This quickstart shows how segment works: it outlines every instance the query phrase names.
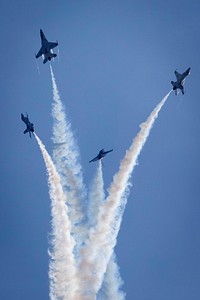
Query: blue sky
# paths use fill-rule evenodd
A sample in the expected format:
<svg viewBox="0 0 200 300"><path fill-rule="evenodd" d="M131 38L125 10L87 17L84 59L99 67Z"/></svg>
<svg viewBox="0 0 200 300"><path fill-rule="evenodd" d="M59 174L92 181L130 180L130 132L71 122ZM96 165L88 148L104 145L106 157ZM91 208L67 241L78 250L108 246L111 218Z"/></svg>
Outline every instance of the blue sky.
<svg viewBox="0 0 200 300"><path fill-rule="evenodd" d="M40 48L39 30L42 29L50 41L59 40L59 59L54 60L53 67L58 87L80 149L85 182L88 187L96 171L97 164L87 164L102 148L115 150L104 160L104 181L107 188L117 170L126 150L139 130L139 124L145 120L160 100L170 91L175 69L181 72L191 66L191 73L186 80L184 96L171 94L165 105L161 111L148 140L139 158L139 164L132 177L132 187L118 239L116 251L122 277L124 281L123 289L127 294L126 299L143 300L199 299L200 295L199 216L200 207L199 200L199 126L199 80L200 68L199 61L200 45L199 34L200 22L199 17L200 5L199 1L167 1L85 1L32 1L28 3L24 1L1 1L0 31L2 44L1 65L1 108L0 131L1 137L0 176L1 180L0 191L1 199L0 222L1 233L0 239L1 272L0 299L48 299L49 288L48 275L48 233L50 233L50 204L44 163L35 140L23 135L24 125L20 119L20 113L28 112L38 134L51 155L53 147L51 139L52 120L51 115L52 91L50 72L48 63L44 65L38 60L40 71L39 76L34 55Z"/></svg>

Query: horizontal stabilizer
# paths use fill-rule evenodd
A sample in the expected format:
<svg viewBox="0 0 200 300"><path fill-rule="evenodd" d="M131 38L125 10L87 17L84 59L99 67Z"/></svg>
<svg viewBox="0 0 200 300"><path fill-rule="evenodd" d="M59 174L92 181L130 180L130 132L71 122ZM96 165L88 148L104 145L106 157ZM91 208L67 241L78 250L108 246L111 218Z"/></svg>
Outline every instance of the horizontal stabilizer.
<svg viewBox="0 0 200 300"><path fill-rule="evenodd" d="M44 65L48 60L46 57L43 62Z"/></svg>
<svg viewBox="0 0 200 300"><path fill-rule="evenodd" d="M28 133L29 131L27 128L24 132L24 134Z"/></svg>

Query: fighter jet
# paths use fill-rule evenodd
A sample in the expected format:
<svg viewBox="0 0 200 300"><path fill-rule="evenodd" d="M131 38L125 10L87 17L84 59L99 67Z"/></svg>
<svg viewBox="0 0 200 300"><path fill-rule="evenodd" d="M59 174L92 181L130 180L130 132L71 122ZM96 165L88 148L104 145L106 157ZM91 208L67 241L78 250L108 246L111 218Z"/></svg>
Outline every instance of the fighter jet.
<svg viewBox="0 0 200 300"><path fill-rule="evenodd" d="M28 133L28 131L31 139L31 133L35 132L34 131L34 127L33 123L30 122L28 116L27 112L25 117L21 112L21 117L22 121L26 124L27 127L25 131L24 130L24 134Z"/></svg>
<svg viewBox="0 0 200 300"><path fill-rule="evenodd" d="M112 151L113 151L113 149L106 151L105 152L103 148L102 150L100 150L98 155L96 157L89 161L89 163L92 162L103 159L106 155L108 153Z"/></svg>
<svg viewBox="0 0 200 300"><path fill-rule="evenodd" d="M172 81L171 82L172 86L173 84L173 90L175 90L175 93L177 96L178 92L177 90L179 89L183 92L181 93L184 94L184 85L185 79L188 75L190 72L190 68L188 68L185 72L181 74L176 71L174 72L177 80L176 82Z"/></svg>
<svg viewBox="0 0 200 300"><path fill-rule="evenodd" d="M44 55L44 59L43 64L45 64L48 60L51 61L51 59L57 56L57 55L52 52L51 49L52 49L59 45L58 44L57 42L48 42L48 41L45 36L42 30L40 28L41 44L42 44L40 49L36 56L36 59L41 56Z"/></svg>

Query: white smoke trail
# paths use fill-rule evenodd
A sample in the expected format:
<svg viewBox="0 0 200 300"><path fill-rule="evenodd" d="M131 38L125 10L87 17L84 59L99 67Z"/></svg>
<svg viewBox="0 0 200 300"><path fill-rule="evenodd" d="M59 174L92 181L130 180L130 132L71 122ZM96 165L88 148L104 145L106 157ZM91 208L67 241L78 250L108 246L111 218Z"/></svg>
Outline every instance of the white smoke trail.
<svg viewBox="0 0 200 300"><path fill-rule="evenodd" d="M125 205L127 200L125 194L129 185L129 179L135 166L136 166L138 157L149 135L151 129L157 117L159 112L169 96L171 92L171 90L162 100L153 111L145 122L140 125L140 131L134 140L121 163L118 173L114 176L113 181L108 191L109 193L107 199L100 208L96 227L89 230L89 238L86 242L84 247L81 252L82 258L80 265L81 270L85 270L80 275L80 279L82 294L85 299L94 299L101 286L108 263L113 253L113 250L116 244L117 233L118 234Z"/></svg>
<svg viewBox="0 0 200 300"><path fill-rule="evenodd" d="M96 299L101 299L108 300L112 299L119 300L123 300L125 296L122 292L119 291L123 283L119 272L119 268L117 264L115 255L114 253L107 267L105 276L102 287ZM93 227L96 226L98 213L101 206L105 200L104 183L103 179L102 166L102 162L100 159L99 162L97 172L95 177L92 183L91 188L89 195L89 205L88 214L89 226Z"/></svg>
<svg viewBox="0 0 200 300"><path fill-rule="evenodd" d="M124 300L125 298L125 293L123 293L120 289L123 284L123 280L122 280L119 272L119 268L116 260L116 256L113 252L113 254L108 264L102 287L97 297L98 300L108 300L112 299L117 300Z"/></svg>
<svg viewBox="0 0 200 300"><path fill-rule="evenodd" d="M63 187L67 196L67 203L69 207L69 216L72 222L72 233L73 233L77 243L83 243L83 237L85 234L85 228L82 224L84 220L85 216L83 210L83 206L85 194L85 187L83 183L81 166L79 162L79 154L75 140L73 134L71 127L71 123L67 121L63 105L59 95L58 89L56 84L55 77L51 66L50 64L50 69L52 82L53 92L52 117L53 115L53 141L55 145L53 152L53 158L58 171L61 177Z"/></svg>
<svg viewBox="0 0 200 300"><path fill-rule="evenodd" d="M68 210L65 202L66 198L62 188L59 174L57 172L52 160L38 136L34 133L36 139L38 143L42 153L45 163L48 175L49 193L51 201L52 227L52 237L51 241L52 245L52 249L49 251L50 259L49 275L50 281L50 299L52 300L61 299L65 300L70 299L77 300L76 296L76 292L77 286L75 261L73 253L75 242L73 238L70 233L71 231L71 224L68 217Z"/></svg>
<svg viewBox="0 0 200 300"><path fill-rule="evenodd" d="M105 274L102 285L99 291L97 299L100 300L108 300L112 299L119 300L124 300L126 295L122 290L123 281L120 274L120 269L117 263L116 255L113 249L113 253L107 266ZM129 195L129 186L131 186L130 181L127 185L126 189L121 198L121 203L117 209L116 210L114 215L113 216L113 220L114 220L111 226L111 228L117 228L117 224L120 226L123 214L127 201L127 199Z"/></svg>
<svg viewBox="0 0 200 300"><path fill-rule="evenodd" d="M95 226L97 222L97 217L99 210L100 206L102 205L104 200L105 200L104 185L102 170L102 162L100 159L99 162L97 172L95 177L92 183L91 188L89 194L89 199L88 216L88 220L89 226Z"/></svg>
<svg viewBox="0 0 200 300"><path fill-rule="evenodd" d="M38 60L36 58L36 64L38 73L40 76L40 68L39 67Z"/></svg>

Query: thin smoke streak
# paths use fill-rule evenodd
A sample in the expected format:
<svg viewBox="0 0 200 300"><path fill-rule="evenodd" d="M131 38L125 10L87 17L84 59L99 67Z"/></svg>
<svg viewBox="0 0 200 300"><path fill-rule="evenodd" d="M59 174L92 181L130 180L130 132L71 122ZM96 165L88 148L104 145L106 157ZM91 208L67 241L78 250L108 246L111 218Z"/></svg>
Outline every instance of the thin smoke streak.
<svg viewBox="0 0 200 300"><path fill-rule="evenodd" d="M73 253L75 242L71 234L71 225L70 221L68 217L68 210L66 204L66 197L63 191L59 174L58 174L51 158L38 136L34 133L36 139L41 150L46 167L48 176L49 193L51 201L52 229L51 248L49 252L50 258L49 274L50 282L50 299L52 300L61 299L66 300L68 299L77 300L76 294L77 286L77 280L75 260Z"/></svg>
<svg viewBox="0 0 200 300"><path fill-rule="evenodd" d="M37 60L36 58L36 64L38 73L40 76L40 70L39 65Z"/></svg>
<svg viewBox="0 0 200 300"><path fill-rule="evenodd" d="M118 173L114 176L113 181L108 191L109 193L106 202L104 202L99 211L97 224L95 228L91 228L89 234L89 238L86 242L84 247L81 252L82 262L81 260L80 269L85 271L80 274L80 279L83 297L91 297L87 299L94 299L95 295L100 289L107 266L112 254L117 241L116 240L119 230L125 205L127 200L126 192L129 192L129 180L134 168L137 164L138 157L148 137L152 127L157 117L159 112L169 96L171 92L171 90L155 108L146 121L140 125L140 130L126 154L120 165Z"/></svg>

